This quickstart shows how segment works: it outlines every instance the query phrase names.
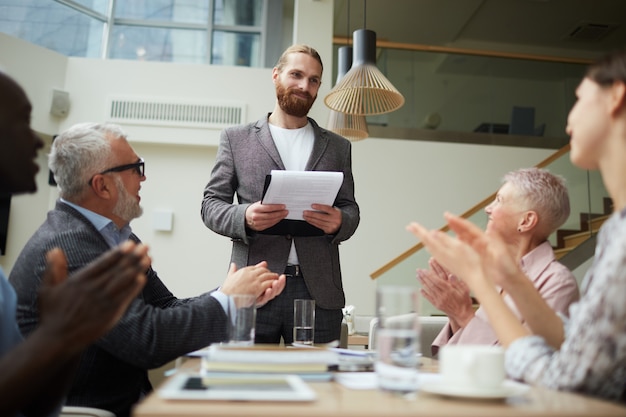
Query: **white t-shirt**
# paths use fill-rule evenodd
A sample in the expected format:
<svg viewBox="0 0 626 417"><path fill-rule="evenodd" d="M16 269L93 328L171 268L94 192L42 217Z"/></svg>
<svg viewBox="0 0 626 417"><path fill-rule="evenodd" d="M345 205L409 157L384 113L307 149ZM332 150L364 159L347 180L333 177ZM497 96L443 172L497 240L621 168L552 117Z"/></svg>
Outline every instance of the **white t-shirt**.
<svg viewBox="0 0 626 417"><path fill-rule="evenodd" d="M270 124L269 127L272 137L277 148L286 170L293 171L304 171L312 151L314 140L314 130L309 122L304 127L295 129L286 129ZM297 265L299 264L294 242L292 242L290 253L288 259L288 264Z"/></svg>

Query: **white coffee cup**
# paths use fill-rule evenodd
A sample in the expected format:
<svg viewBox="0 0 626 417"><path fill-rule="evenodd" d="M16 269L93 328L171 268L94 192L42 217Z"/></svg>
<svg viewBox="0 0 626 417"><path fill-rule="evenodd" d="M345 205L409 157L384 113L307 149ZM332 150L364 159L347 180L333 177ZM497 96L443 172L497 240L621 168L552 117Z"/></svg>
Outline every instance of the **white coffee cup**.
<svg viewBox="0 0 626 417"><path fill-rule="evenodd" d="M439 357L439 365L443 383L447 385L466 389L483 390L493 390L501 387L505 378L504 359L504 350L501 346L479 345L446 345L440 350Z"/></svg>

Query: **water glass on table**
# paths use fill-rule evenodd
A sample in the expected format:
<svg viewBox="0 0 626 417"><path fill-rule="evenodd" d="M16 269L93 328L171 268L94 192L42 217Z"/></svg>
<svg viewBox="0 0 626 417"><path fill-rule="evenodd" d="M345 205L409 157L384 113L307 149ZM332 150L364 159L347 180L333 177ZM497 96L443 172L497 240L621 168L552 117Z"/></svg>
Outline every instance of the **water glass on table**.
<svg viewBox="0 0 626 417"><path fill-rule="evenodd" d="M419 293L417 288L408 286L381 286L377 289L376 300L376 313L378 324L376 331L376 346L377 356L375 367L379 387L384 390L403 393L414 392L418 387L418 369L420 352L419 343L420 330L419 311Z"/></svg>
<svg viewBox="0 0 626 417"><path fill-rule="evenodd" d="M314 345L315 314L315 301L311 299L294 299L294 316L293 339L293 343L295 344Z"/></svg>
<svg viewBox="0 0 626 417"><path fill-rule="evenodd" d="M256 313L256 296L247 294L235 294L229 296L228 303L228 344L246 346L254 344L255 335Z"/></svg>

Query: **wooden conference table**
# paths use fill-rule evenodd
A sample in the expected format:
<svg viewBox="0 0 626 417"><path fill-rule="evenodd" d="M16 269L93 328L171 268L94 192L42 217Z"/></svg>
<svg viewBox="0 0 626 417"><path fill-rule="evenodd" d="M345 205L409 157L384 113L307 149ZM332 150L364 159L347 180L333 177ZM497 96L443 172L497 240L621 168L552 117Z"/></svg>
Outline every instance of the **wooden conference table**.
<svg viewBox="0 0 626 417"><path fill-rule="evenodd" d="M444 416L484 416L491 417L526 416L592 416L596 417L613 416L626 416L626 407L580 395L532 387L522 395L494 401L449 398L421 392L409 397L404 397L373 389L369 390L356 390L347 388L335 382L309 382L310 387L317 393L318 399L312 402L243 402L176 400L163 400L154 391L134 409L133 417L201 416L266 417L357 417ZM182 371L198 371L200 366L200 359L193 358L186 361L181 368ZM437 372L437 362L426 358L420 372Z"/></svg>

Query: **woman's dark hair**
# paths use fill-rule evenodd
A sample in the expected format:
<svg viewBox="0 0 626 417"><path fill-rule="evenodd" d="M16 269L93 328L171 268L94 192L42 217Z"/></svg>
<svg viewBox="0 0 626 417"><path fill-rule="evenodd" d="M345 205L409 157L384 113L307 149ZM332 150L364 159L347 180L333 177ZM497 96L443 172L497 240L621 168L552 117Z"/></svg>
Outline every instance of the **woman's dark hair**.
<svg viewBox="0 0 626 417"><path fill-rule="evenodd" d="M590 66L589 67L586 73L586 77L592 80L602 86L609 86L618 80L626 84L626 49L622 49L606 55Z"/></svg>

